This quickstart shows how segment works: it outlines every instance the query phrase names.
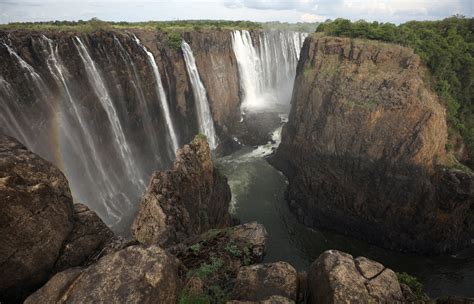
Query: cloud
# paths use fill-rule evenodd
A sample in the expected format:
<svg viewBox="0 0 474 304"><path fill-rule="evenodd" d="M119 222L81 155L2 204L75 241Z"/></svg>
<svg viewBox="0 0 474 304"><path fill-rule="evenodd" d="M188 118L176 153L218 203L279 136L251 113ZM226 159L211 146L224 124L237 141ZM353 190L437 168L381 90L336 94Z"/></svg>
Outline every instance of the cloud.
<svg viewBox="0 0 474 304"><path fill-rule="evenodd" d="M474 2L473 0L396 0L300 0L296 1L278 0L224 0L224 5L228 8L232 9L239 8L246 8L262 10L290 10L302 12L301 19L310 20L316 19L313 16L332 18L342 17L354 20L365 18L369 20L390 21L401 21L413 19L437 19L460 13L472 18Z"/></svg>
<svg viewBox="0 0 474 304"><path fill-rule="evenodd" d="M312 23L313 22L324 21L326 18L322 16L320 16L313 14L307 13L301 14L300 21L304 22L308 22Z"/></svg>

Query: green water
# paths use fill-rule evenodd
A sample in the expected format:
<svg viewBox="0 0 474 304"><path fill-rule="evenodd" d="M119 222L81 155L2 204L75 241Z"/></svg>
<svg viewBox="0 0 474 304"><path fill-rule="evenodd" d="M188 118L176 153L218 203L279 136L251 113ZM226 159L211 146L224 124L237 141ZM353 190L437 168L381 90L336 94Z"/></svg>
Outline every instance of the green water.
<svg viewBox="0 0 474 304"><path fill-rule="evenodd" d="M245 148L229 156L219 159L218 163L221 170L228 178L232 193L232 211L242 222L257 221L265 226L269 234L266 246L266 253L265 262L281 261L287 261L299 270L305 270L324 250L335 249L350 253L354 256L364 256L378 261L397 272L406 272L419 278L425 286L425 291L432 297L443 295L458 295L474 297L474 253L466 253L457 257L428 257L402 254L385 250L358 240L326 231L306 228L297 221L294 215L290 212L284 199L284 193L288 183L285 176L268 164L264 157L272 151L273 146L269 144L255 149Z"/></svg>

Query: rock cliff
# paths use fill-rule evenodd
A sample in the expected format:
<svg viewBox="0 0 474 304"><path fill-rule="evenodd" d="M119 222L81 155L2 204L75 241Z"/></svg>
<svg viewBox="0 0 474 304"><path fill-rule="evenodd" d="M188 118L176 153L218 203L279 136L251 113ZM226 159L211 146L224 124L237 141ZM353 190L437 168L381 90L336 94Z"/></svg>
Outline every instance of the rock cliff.
<svg viewBox="0 0 474 304"><path fill-rule="evenodd" d="M113 234L110 230L97 216L84 205L73 203L68 183L61 171L49 163L28 150L21 144L14 139L0 134L0 234L1 238L0 245L0 301L10 303L21 301L24 297L43 284L53 274L63 269L80 265L97 252L112 238Z"/></svg>
<svg viewBox="0 0 474 304"><path fill-rule="evenodd" d="M474 179L472 173L447 168L445 146L447 134L445 111L424 80L425 71L418 57L410 49L376 42L313 36L305 41L298 66L289 121L282 131L282 142L272 162L289 177L288 200L291 208L306 225L328 228L376 243L391 249L414 251L432 254L454 250L468 244L474 233Z"/></svg>
<svg viewBox="0 0 474 304"><path fill-rule="evenodd" d="M228 226L231 222L230 215L228 211L231 194L226 177L220 174L213 164L209 146L204 136L198 135L191 143L178 150L175 162L171 170L155 172L151 177L148 189L141 201L140 208L132 226L132 233L137 240L146 244L158 244L164 246L168 246L179 242L190 236L204 232L212 228L218 228Z"/></svg>

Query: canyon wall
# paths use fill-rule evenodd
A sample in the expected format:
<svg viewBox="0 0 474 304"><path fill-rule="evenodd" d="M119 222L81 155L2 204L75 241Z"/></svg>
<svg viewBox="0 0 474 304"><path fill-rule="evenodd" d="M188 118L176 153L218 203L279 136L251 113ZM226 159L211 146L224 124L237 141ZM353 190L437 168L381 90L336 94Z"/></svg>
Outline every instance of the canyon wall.
<svg viewBox="0 0 474 304"><path fill-rule="evenodd" d="M146 188L146 182L153 171L167 169L171 164L178 146L192 140L197 133L206 133L202 121L214 124L217 142L225 147L242 137L239 141L245 143L243 136L249 130L243 130L241 106L243 97L249 95L248 90L242 83L245 69L256 69L261 72L254 75L253 82L264 82L264 70L278 64L280 68L275 76L291 71L286 77L287 86L292 86L294 72L304 35L299 33L272 31L192 31L179 33L186 43L177 46L173 44L170 33L152 30L123 30L97 31L92 33L47 31L4 31L0 33L0 132L17 138L30 149L59 167L65 174L70 182L72 194L77 201L85 202L117 231L126 232L136 211L139 198ZM247 60L248 54L256 55L254 65L243 69L236 60L235 32L249 38L242 57ZM271 50L279 61L271 62L265 59ZM183 51L184 44L188 47L186 54L192 60L186 60ZM201 104L208 105L208 110L203 112ZM206 113L212 116L203 119Z"/></svg>
<svg viewBox="0 0 474 304"><path fill-rule="evenodd" d="M423 252L431 254L455 250L468 244L474 233L474 179L472 173L446 167L447 159L445 148L447 133L445 110L423 79L425 71L418 56L410 49L376 42L314 36L305 40L297 70L289 121L282 131L282 142L272 162L289 177L288 199L290 207L306 225L329 228L345 234L355 236L391 249Z"/></svg>

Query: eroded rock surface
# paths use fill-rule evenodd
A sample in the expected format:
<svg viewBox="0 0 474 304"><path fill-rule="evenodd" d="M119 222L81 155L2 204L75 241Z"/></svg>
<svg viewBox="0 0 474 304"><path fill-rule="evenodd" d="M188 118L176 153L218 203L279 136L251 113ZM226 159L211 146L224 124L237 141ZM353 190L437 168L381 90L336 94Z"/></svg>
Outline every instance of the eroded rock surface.
<svg viewBox="0 0 474 304"><path fill-rule="evenodd" d="M0 301L5 303L9 299L20 299L31 290L37 287L47 279L60 253L63 243L67 238L73 227L73 208L72 199L67 180L60 170L28 150L21 144L12 138L0 134L0 274Z"/></svg>
<svg viewBox="0 0 474 304"><path fill-rule="evenodd" d="M334 229L392 249L434 254L453 250L468 245L474 233L474 174L446 167L449 163L445 149L447 134L445 109L441 106L436 95L428 88L423 79L425 71L418 56L411 49L377 42L314 36L305 41L297 71L289 120L282 132L282 141L272 162L289 178L288 198L291 208L305 225Z"/></svg>
<svg viewBox="0 0 474 304"><path fill-rule="evenodd" d="M278 262L274 263L253 265L240 268L236 280L232 294L234 298L238 300L261 301L271 296L281 296L295 301L297 297L298 282L296 270L289 264L285 262Z"/></svg>
<svg viewBox="0 0 474 304"><path fill-rule="evenodd" d="M377 262L361 257L354 259L351 255L334 250L329 250L320 255L316 261L311 266L308 272L308 283L310 303L372 303L401 303L405 301L401 288L395 273Z"/></svg>
<svg viewBox="0 0 474 304"><path fill-rule="evenodd" d="M230 189L224 176L220 174L213 164L209 147L206 139L201 136L197 136L191 143L178 150L175 162L171 170L156 172L151 177L148 189L141 202L139 211L132 226L132 232L135 238L144 244L159 244L165 246L177 243L192 235L201 233L211 228L223 227L229 225L231 221L228 209L231 196Z"/></svg>
<svg viewBox="0 0 474 304"><path fill-rule="evenodd" d="M79 203L74 204L73 229L68 238L63 246L60 257L58 259L54 268L54 272L58 272L69 268L81 265L93 254L101 250L114 236L113 232L107 227L97 215L97 214L84 205Z"/></svg>
<svg viewBox="0 0 474 304"><path fill-rule="evenodd" d="M144 247L139 245L129 247L104 257L94 264L85 269L72 268L57 274L43 287L26 299L25 304L42 303L166 303L175 303L181 286L179 275L181 265L178 260L157 246Z"/></svg>

